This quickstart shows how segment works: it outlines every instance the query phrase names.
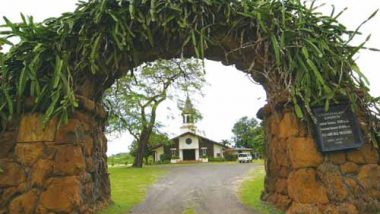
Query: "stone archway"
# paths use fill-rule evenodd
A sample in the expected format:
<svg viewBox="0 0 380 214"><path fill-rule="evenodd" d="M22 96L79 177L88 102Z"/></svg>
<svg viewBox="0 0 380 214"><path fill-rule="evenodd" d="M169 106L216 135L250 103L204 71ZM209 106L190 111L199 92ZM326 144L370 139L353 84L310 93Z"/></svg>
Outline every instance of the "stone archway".
<svg viewBox="0 0 380 214"><path fill-rule="evenodd" d="M38 71L53 70L72 77L73 81L70 86L78 103L77 107L67 94L59 99L68 102L67 107L72 107L68 120L58 126L58 114L43 126L39 120L50 109L35 101L30 90L22 91L22 111L14 115L0 134L1 149L0 154L0 213L46 213L50 212L73 213L92 212L110 203L110 186L107 172L106 141L103 131L107 115L101 103L102 93L118 78L140 64L162 58L189 57L193 56L219 61L227 65L235 65L237 69L250 74L254 80L262 84L267 93L268 104L264 109L267 152L265 190L262 198L291 213L345 212L349 213L370 212L379 208L380 185L378 179L380 175L379 159L377 151L367 138L365 145L356 151L352 151L323 154L318 151L312 137L309 125L296 117L299 106L294 106L289 100L298 98L290 90L293 81L297 80L297 74L284 72L279 64L288 56L275 48L280 47L282 26L271 21L278 15L289 16L288 25L301 19L295 14L306 11L310 18L317 17L296 1L274 1L270 3L251 2L185 1L177 4L167 1L160 12L155 12L157 5L138 1L130 6L128 2L101 0L83 4L74 14L68 14L40 28L47 31L27 37L29 43L14 47L15 52L10 54L3 67L16 73L15 77L1 83L12 84L13 79L23 80L22 69L18 70L17 57L27 52L35 56L36 47L44 46L37 60L41 64ZM300 70L312 69L319 84L325 80L334 82L336 76L323 76L311 66ZM363 106L359 106L358 115L363 125L362 129L366 133L370 132L366 127L368 119ZM30 73L39 77L44 77L65 84L63 80L55 80L54 73ZM359 96L363 94L353 84L345 89ZM316 57L308 59L319 67L320 53L315 53ZM348 85L351 81L352 72L343 75ZM176 10L184 22L193 21L186 24L176 20ZM276 34L267 34L267 27L274 27ZM269 11L264 21L258 11ZM333 45L338 41L328 39L326 45ZM83 38L89 38L85 46L80 46ZM300 53L306 51L301 47L292 47ZM59 70L66 61L68 70ZM185 16L189 11L194 12L193 17ZM34 63L33 58L20 62ZM53 83L52 90L61 90L57 86ZM319 30L303 32L312 34ZM305 57L314 53L304 53ZM334 53L326 52L327 57ZM56 55L52 60L49 54ZM37 79L29 78L30 83ZM160 16L168 18L161 21ZM50 85L42 80L41 84ZM9 71L4 77L10 77Z"/></svg>

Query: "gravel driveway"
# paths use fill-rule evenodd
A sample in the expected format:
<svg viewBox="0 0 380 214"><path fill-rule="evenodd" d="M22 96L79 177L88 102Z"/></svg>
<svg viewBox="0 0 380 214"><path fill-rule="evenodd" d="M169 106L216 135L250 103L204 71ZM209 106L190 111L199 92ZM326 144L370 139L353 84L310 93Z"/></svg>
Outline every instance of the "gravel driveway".
<svg viewBox="0 0 380 214"><path fill-rule="evenodd" d="M176 165L165 166L170 171L155 184L151 186L148 190L146 199L139 205L133 208L132 213L139 214L182 214L185 209L191 209L195 210L197 214L244 214L253 213L253 211L246 208L239 202L236 193L238 183L247 175L249 171L259 166L255 164L208 163L206 164Z"/></svg>

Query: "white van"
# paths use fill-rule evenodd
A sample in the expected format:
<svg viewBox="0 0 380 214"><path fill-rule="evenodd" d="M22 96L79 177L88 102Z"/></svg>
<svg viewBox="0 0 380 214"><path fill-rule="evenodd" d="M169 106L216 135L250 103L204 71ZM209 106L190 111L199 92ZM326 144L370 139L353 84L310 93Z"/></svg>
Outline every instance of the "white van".
<svg viewBox="0 0 380 214"><path fill-rule="evenodd" d="M238 155L238 159L239 163L247 163L252 162L252 155L249 153L241 153Z"/></svg>

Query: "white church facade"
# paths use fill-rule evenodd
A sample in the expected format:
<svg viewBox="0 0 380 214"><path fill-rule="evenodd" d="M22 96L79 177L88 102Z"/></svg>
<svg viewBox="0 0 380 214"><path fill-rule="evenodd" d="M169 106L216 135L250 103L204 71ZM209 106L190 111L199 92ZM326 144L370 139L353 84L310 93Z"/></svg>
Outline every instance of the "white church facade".
<svg viewBox="0 0 380 214"><path fill-rule="evenodd" d="M211 157L215 158L219 157L223 157L223 150L229 148L220 143L207 138L197 133L197 129L195 123L195 111L191 102L187 97L184 108L182 112L183 123L180 129L181 130L181 134L171 139L171 145L160 145L155 148L153 154L154 161L160 161L163 156L170 157L171 162L192 161L196 161L205 162Z"/></svg>

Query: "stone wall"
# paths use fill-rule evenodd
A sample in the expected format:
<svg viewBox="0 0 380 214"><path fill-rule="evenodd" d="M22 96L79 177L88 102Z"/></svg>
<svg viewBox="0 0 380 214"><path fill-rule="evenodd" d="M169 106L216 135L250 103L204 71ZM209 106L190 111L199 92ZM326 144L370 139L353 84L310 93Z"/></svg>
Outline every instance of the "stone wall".
<svg viewBox="0 0 380 214"><path fill-rule="evenodd" d="M365 214L380 213L380 175L379 156L377 151L367 139L364 145L360 149L323 154L319 152L316 145L306 124L298 121L292 110L286 109L275 111L265 106L265 126L267 135L266 151L267 155L266 166L265 190L262 195L262 199L271 203L281 210L287 210L287 213L294 214L326 213ZM363 120L362 127L365 132Z"/></svg>
<svg viewBox="0 0 380 214"><path fill-rule="evenodd" d="M58 120L54 119L44 126L41 123L40 113L24 114L16 128L10 128L4 132L0 133L0 214L10 213L14 214L45 213L93 213L98 209L108 204L110 200L110 187L106 161L106 139L103 133L103 127L100 121L105 117L105 112L91 101L82 98L80 111L75 112L67 124L62 124L57 127Z"/></svg>

